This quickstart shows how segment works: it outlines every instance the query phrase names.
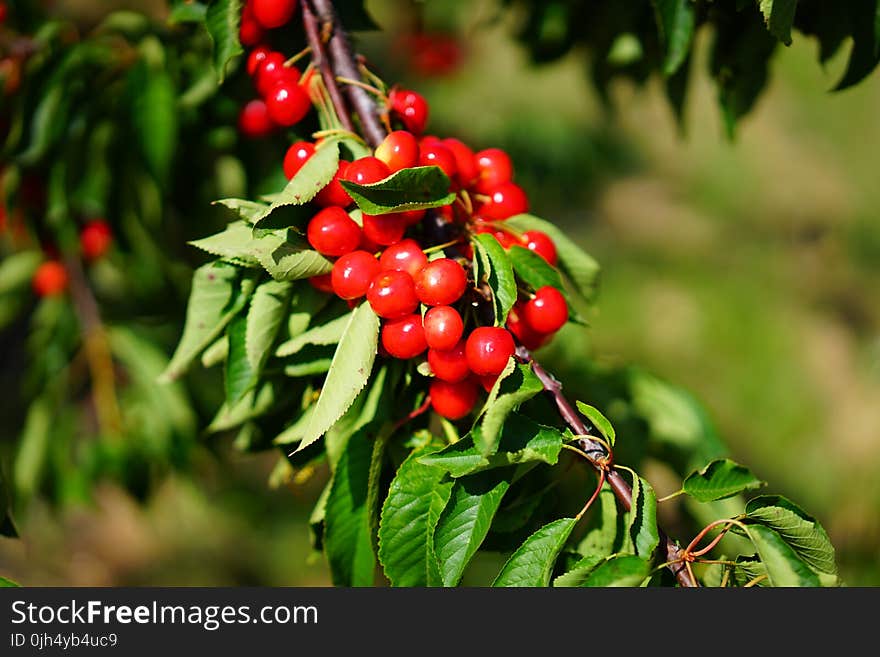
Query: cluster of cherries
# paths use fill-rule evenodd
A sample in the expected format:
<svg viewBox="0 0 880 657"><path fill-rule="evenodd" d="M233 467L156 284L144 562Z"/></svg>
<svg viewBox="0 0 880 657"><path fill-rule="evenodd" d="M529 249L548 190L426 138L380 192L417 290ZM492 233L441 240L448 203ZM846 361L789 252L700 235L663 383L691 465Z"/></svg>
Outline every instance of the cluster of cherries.
<svg viewBox="0 0 880 657"><path fill-rule="evenodd" d="M32 287L36 294L41 297L57 296L66 292L69 284L69 275L66 267L57 257L53 257L39 264L31 280ZM95 218L86 222L80 230L79 237L80 254L88 263L99 259L105 255L112 245L113 239L112 231L108 223L102 219Z"/></svg>
<svg viewBox="0 0 880 657"><path fill-rule="evenodd" d="M505 326L486 326L478 310L488 299L472 276L470 235L490 232L506 249L516 244L531 249L553 266L558 258L553 240L541 231L518 232L504 226L505 219L528 211L528 196L515 181L511 157L498 147L475 152L459 139L425 135L429 112L428 102L417 92L396 86L380 99L391 131L370 155L351 160L341 159L334 177L311 201L316 210L305 228L310 247L333 261L332 272L309 279L314 287L345 300L353 307L365 301L381 319L380 354L386 357L425 360L432 376L428 397L433 410L447 419L461 419L473 410L482 389L489 391L515 352L517 342L532 350L542 346L568 321L568 307L563 294L550 285L522 295L511 310ZM307 115L310 105L308 83L286 57L264 45L265 32L291 20L297 3L286 0L248 0L244 7L240 36L243 45L250 48L246 66L261 97L243 107L239 126L245 134L259 138L281 126L291 126ZM367 185L376 183L401 170L420 166L438 166L447 176L456 201L440 208L373 215L351 212L355 204L341 181ZM319 148L320 141L296 141L285 151L282 169L290 180ZM427 212L458 237L440 245L428 238Z"/></svg>

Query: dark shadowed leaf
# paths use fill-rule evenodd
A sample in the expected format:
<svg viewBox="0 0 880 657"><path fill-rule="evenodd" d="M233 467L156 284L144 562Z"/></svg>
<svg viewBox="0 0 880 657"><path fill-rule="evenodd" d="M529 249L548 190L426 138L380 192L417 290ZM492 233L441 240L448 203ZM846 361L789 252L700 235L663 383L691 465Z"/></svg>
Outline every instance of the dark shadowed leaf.
<svg viewBox="0 0 880 657"><path fill-rule="evenodd" d="M657 500L652 486L643 477L634 477L631 509L629 513L629 534L635 554L650 559L653 555L660 541L657 520Z"/></svg>
<svg viewBox="0 0 880 657"><path fill-rule="evenodd" d="M213 54L214 66L218 82L222 83L226 78L230 62L244 52L239 37L239 30L243 3L242 0L213 0L207 8L205 19L207 29L213 44Z"/></svg>
<svg viewBox="0 0 880 657"><path fill-rule="evenodd" d="M665 51L663 63L663 71L668 77L678 71L689 55L694 36L696 23L696 8L693 0L652 0L656 18L661 38Z"/></svg>

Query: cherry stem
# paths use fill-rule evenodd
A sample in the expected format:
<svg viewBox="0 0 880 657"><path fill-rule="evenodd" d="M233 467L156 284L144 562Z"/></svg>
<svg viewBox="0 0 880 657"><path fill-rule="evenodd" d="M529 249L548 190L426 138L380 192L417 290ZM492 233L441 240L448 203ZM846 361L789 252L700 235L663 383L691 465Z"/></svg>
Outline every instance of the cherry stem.
<svg viewBox="0 0 880 657"><path fill-rule="evenodd" d="M336 81L346 85L355 85L379 97L384 97L385 94L379 89L362 81L354 80L340 76L336 76Z"/></svg>
<svg viewBox="0 0 880 657"><path fill-rule="evenodd" d="M604 469L599 471L598 483L592 495L578 514L576 518L580 519L584 515L598 496L604 485L606 476L606 472Z"/></svg>
<svg viewBox="0 0 880 657"><path fill-rule="evenodd" d="M545 391L553 397L561 417L578 437L578 441L585 456L593 467L606 473L606 479L616 498L625 511L630 511L632 503L632 489L614 465L608 465L607 459L609 455L605 448L592 434L594 429L574 408L562 393L562 384L536 361L529 350L518 344L515 354L520 361L531 365L532 370L541 382ZM682 587L699 587L698 583L685 559L685 551L667 536L663 530L658 527L658 531L669 568Z"/></svg>
<svg viewBox="0 0 880 657"><path fill-rule="evenodd" d="M408 422L425 413L431 407L431 396L428 394L422 404L416 409L412 411L404 417L397 421L394 425L393 432L395 432Z"/></svg>
<svg viewBox="0 0 880 657"><path fill-rule="evenodd" d="M325 52L319 30L317 18L309 6L308 0L301 0L301 6L303 18L303 24L312 55L312 60L315 66L320 70L323 81L331 100L337 116L342 126L350 132L354 132L354 126L335 79L335 76Z"/></svg>

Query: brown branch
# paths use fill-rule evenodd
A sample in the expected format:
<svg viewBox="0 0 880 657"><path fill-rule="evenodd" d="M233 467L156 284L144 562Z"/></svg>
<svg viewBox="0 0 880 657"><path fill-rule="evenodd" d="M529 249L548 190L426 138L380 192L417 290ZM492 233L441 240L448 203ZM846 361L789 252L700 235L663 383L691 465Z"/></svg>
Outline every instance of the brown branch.
<svg viewBox="0 0 880 657"><path fill-rule="evenodd" d="M577 436L580 447L591 464L600 472L605 471L607 481L621 506L627 511L631 510L632 498L632 488L622 475L607 460L610 455L604 445L590 436L593 429L562 394L562 384L541 366L524 346L517 346L516 356L521 362L529 363L545 389L553 398L561 417ZM684 551L658 527L658 533L666 554L665 562L682 587L697 587L698 584L686 566L684 559Z"/></svg>
<svg viewBox="0 0 880 657"><path fill-rule="evenodd" d="M303 24L312 55L312 61L321 73L322 79L327 90L336 113L343 127L349 131L354 131L354 125L337 83L335 75L325 51L324 42L319 32L318 20L309 6L308 0L301 0L301 8L303 16Z"/></svg>
<svg viewBox="0 0 880 657"><path fill-rule="evenodd" d="M357 60L347 34L339 21L331 0L311 0L317 15L330 35L328 44L333 69L339 77L355 80L361 80L362 76L357 64ZM379 118L376 102L366 90L356 85L347 84L345 88L347 96L359 119L365 140L374 148L380 144L386 135L386 131Z"/></svg>

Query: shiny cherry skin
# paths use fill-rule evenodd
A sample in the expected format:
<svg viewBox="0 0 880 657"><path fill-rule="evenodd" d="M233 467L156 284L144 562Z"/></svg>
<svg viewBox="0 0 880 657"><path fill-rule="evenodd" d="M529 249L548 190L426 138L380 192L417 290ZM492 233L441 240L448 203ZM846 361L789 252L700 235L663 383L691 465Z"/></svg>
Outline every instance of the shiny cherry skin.
<svg viewBox="0 0 880 657"><path fill-rule="evenodd" d="M323 255L333 257L341 256L357 249L361 240L361 228L341 207L332 206L323 209L313 216L307 227L307 237L308 241L314 249Z"/></svg>
<svg viewBox="0 0 880 657"><path fill-rule="evenodd" d="M425 98L417 92L400 88L394 88L390 93L388 99L390 109L395 113L408 131L416 135L421 135L426 127L429 115L429 107Z"/></svg>
<svg viewBox="0 0 880 657"><path fill-rule="evenodd" d="M385 248L379 260L382 271L389 270L405 271L415 280L418 274L428 263L428 259L421 247L414 239L407 238Z"/></svg>
<svg viewBox="0 0 880 657"><path fill-rule="evenodd" d="M310 277L308 279L309 284L316 289L322 292L329 293L335 293L332 284L332 271L331 273L323 274Z"/></svg>
<svg viewBox="0 0 880 657"><path fill-rule="evenodd" d="M379 262L372 253L362 250L355 250L339 257L334 263L331 272L331 282L334 292L341 298L347 300L357 299L365 295L370 284L380 270Z"/></svg>
<svg viewBox="0 0 880 657"><path fill-rule="evenodd" d="M374 156L384 162L392 173L402 169L416 166L419 158L419 146L416 137L407 130L397 130L389 133L375 150Z"/></svg>
<svg viewBox="0 0 880 657"><path fill-rule="evenodd" d="M509 312L506 324L507 328L515 337L518 342L531 351L536 350L543 346L551 339L552 335L539 332L532 328L523 318L525 302L517 301Z"/></svg>
<svg viewBox="0 0 880 657"><path fill-rule="evenodd" d="M371 282L366 294L367 300L376 314L387 319L396 319L413 313L419 305L415 290L415 285L411 276L404 271L381 271Z"/></svg>
<svg viewBox="0 0 880 657"><path fill-rule="evenodd" d="M439 415L450 420L458 420L468 415L475 406L478 396L478 384L469 378L459 382L453 383L434 378L429 388L432 409Z"/></svg>
<svg viewBox="0 0 880 657"><path fill-rule="evenodd" d="M548 334L559 330L568 320L568 307L564 296L559 290L551 286L544 286L536 290L532 299L524 304L522 318L535 332Z"/></svg>
<svg viewBox="0 0 880 657"><path fill-rule="evenodd" d="M469 377L472 373L465 354L465 341L461 340L449 350L428 349L427 358L428 363L435 377L448 382L457 382L462 381Z"/></svg>
<svg viewBox="0 0 880 657"><path fill-rule="evenodd" d="M442 351L451 349L460 343L464 330L464 324L460 314L454 307L441 305L429 308L425 314L423 321L427 343L430 348Z"/></svg>
<svg viewBox="0 0 880 657"><path fill-rule="evenodd" d="M390 355L399 359L410 359L420 355L427 349L422 322L422 317L417 313L412 313L397 319L384 320L381 332L381 343L385 351Z"/></svg>
<svg viewBox="0 0 880 657"><path fill-rule="evenodd" d="M277 83L284 82L294 84L299 82L301 72L294 66L283 66L286 60L283 54L277 51L267 53L257 67L253 79L257 91L263 98L270 94Z"/></svg>
<svg viewBox="0 0 880 657"><path fill-rule="evenodd" d="M238 125L240 132L251 139L255 139L265 137L275 131L278 126L274 122L269 114L266 103L261 99L254 99L245 104L239 113Z"/></svg>
<svg viewBox="0 0 880 657"><path fill-rule="evenodd" d="M373 243L382 246L392 245L400 242L403 237L407 227L406 223L403 217L396 213L391 213L382 215L362 215L362 227L365 237Z"/></svg>
<svg viewBox="0 0 880 657"><path fill-rule="evenodd" d="M463 267L455 260L448 258L439 258L428 263L418 274L415 281L416 289L419 300L426 305L431 306L449 305L461 298L467 287L467 275Z"/></svg>
<svg viewBox="0 0 880 657"><path fill-rule="evenodd" d="M283 168L285 175L288 179L292 179L295 175L316 151L315 145L310 142L302 141L297 141L290 146L286 152L283 161Z"/></svg>
<svg viewBox="0 0 880 657"><path fill-rule="evenodd" d="M288 23L295 13L297 6L297 0L248 0L248 5L250 5L254 19L265 29L271 29L280 27Z"/></svg>
<svg viewBox="0 0 880 657"><path fill-rule="evenodd" d="M523 232L522 239L522 245L541 256L543 259L553 266L557 263L557 251L553 241L545 232L534 230Z"/></svg>
<svg viewBox="0 0 880 657"><path fill-rule="evenodd" d="M477 152L474 157L476 167L478 171L478 178L475 185L475 191L482 193L488 193L499 185L511 181L514 173L512 161L506 152L498 148L489 148Z"/></svg>
<svg viewBox="0 0 880 657"><path fill-rule="evenodd" d="M482 217L492 220L503 220L515 215L527 212L529 207L528 199L523 189L514 182L505 182L492 189L488 194L489 199L480 206L479 212Z"/></svg>
<svg viewBox="0 0 880 657"><path fill-rule="evenodd" d="M299 123L308 113L311 106L311 102L308 96L298 83L283 80L276 83L266 98L266 103L269 114L273 121L280 126L289 127Z"/></svg>
<svg viewBox="0 0 880 657"><path fill-rule="evenodd" d="M246 61L246 69L248 74L252 76L255 75L259 67L265 60L272 50L266 46L263 45L256 47L250 52Z"/></svg>
<svg viewBox="0 0 880 657"><path fill-rule="evenodd" d="M472 187L479 177L479 170L475 158L475 154L469 147L460 140L453 138L446 138L441 141L442 145L451 152L455 160L457 173L456 172L457 181L462 188L468 189Z"/></svg>
<svg viewBox="0 0 880 657"><path fill-rule="evenodd" d="M343 179L361 185L367 185L378 182L390 175L390 171L387 165L381 160L372 156L369 156L353 160L348 166L344 175Z"/></svg>
<svg viewBox="0 0 880 657"><path fill-rule="evenodd" d="M445 146L441 142L427 144L421 147L418 162L419 166L438 166L448 176L451 182L456 178L457 168L456 160L452 152Z"/></svg>
<svg viewBox="0 0 880 657"><path fill-rule="evenodd" d="M345 160L340 160L336 173L331 181L316 195L314 200L319 206L326 207L334 206L347 207L353 203L352 199L339 181L343 178L350 163Z"/></svg>
<svg viewBox="0 0 880 657"><path fill-rule="evenodd" d="M512 335L506 328L483 326L474 329L467 338L466 345L466 354L468 365L474 373L480 376L499 375L508 363L509 359L515 352L515 345Z"/></svg>

